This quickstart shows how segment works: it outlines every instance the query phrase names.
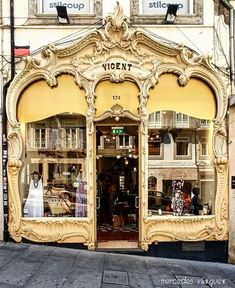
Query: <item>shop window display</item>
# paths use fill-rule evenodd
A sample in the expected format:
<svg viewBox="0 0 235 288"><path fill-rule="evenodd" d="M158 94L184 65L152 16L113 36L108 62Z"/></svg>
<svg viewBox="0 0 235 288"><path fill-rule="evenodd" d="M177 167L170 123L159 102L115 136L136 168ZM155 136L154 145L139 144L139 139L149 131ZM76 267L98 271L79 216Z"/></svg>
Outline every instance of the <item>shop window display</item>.
<svg viewBox="0 0 235 288"><path fill-rule="evenodd" d="M84 116L72 114L61 114L36 122L26 124L25 135L23 135L25 140L24 151L25 158L23 159L24 165L21 174L21 183L20 188L22 203L22 209L24 217L87 217L87 195L86 164L86 121Z"/></svg>
<svg viewBox="0 0 235 288"><path fill-rule="evenodd" d="M213 161L211 123L208 119L199 119L180 113L172 111L161 111L163 125L155 129L151 128L155 125L151 122L149 126L149 135L159 135L162 140L162 158L157 157L157 153L153 153L151 141L148 141L149 145L149 151L148 168L149 172L148 185L148 216L157 215L188 216L193 215L208 215L214 213L215 184ZM155 185L151 185L155 178ZM178 120L182 120L182 126ZM186 125L184 120L187 120L187 128ZM149 119L153 118L150 114Z"/></svg>

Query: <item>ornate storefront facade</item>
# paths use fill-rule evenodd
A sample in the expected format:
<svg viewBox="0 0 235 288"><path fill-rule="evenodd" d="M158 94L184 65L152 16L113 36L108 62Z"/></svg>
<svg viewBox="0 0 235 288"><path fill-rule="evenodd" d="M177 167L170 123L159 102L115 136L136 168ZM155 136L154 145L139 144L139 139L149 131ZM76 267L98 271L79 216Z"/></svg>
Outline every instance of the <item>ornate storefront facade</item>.
<svg viewBox="0 0 235 288"><path fill-rule="evenodd" d="M89 33L75 44L64 48L50 46L36 58L27 57L24 70L16 76L8 91L6 105L8 120L8 133L9 229L11 237L18 242L26 239L37 242L83 243L93 250L103 241L113 240L122 241L127 238L120 237L124 228L129 228L125 232L141 249L146 250L150 244L165 241L224 241L228 239L228 173L226 116L228 96L223 80L212 64L209 57L205 58L184 47L175 47L163 44L143 32L129 28L121 8L117 5L114 15L106 19L105 27ZM194 203L192 192L201 198L202 202ZM103 236L107 230L111 231L108 237Z"/></svg>

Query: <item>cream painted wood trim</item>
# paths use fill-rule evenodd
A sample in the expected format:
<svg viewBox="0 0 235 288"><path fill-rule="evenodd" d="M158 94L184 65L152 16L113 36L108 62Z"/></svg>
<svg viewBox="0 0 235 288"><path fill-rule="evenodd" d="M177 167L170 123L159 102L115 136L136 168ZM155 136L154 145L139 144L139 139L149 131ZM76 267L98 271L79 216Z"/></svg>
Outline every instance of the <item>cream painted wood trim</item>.
<svg viewBox="0 0 235 288"><path fill-rule="evenodd" d="M25 58L25 69L15 77L8 91L6 103L8 122L8 140L9 146L8 169L9 191L9 229L11 237L16 241L21 241L22 237L36 242L79 242L88 245L88 249L95 249L96 241L96 194L95 187L96 175L94 159L95 154L94 139L95 135L94 122L107 117L117 117L117 120L124 116L140 120L139 128L140 158L140 223L139 244L141 248L147 250L150 243L158 241L181 241L224 240L228 239L228 165L226 141L227 139L225 119L227 108L228 94L224 83L227 79L222 79L211 63L209 55L205 57L194 54L185 47L171 47L158 42L147 34L139 31L129 29L126 20L118 6L115 11L115 15L107 17L105 28L90 33L72 46L60 49L51 45L36 58L29 57ZM213 137L213 148L217 178L217 185L215 209L215 215L199 217L163 217L147 217L147 198L148 158L147 123L148 115L146 107L148 101L149 89L157 85L159 76L164 73L172 73L177 75L180 85L185 86L191 77L196 77L206 82L214 91L217 107L217 113L214 120ZM21 167L22 141L20 133L20 125L16 118L17 102L23 89L38 79L45 79L51 88L57 84L57 76L64 73L73 75L78 86L84 88L88 105L87 118L87 170L89 198L88 217L83 219L75 218L71 219L65 218L23 218L18 185L19 175ZM123 107L118 107L115 102L113 107L107 107L107 111L97 120L95 115L96 101L95 89L98 82L109 79L111 82L134 81L140 89L138 97L139 102L138 115L134 115ZM103 64L109 62L124 62L132 63L132 70L104 70Z"/></svg>

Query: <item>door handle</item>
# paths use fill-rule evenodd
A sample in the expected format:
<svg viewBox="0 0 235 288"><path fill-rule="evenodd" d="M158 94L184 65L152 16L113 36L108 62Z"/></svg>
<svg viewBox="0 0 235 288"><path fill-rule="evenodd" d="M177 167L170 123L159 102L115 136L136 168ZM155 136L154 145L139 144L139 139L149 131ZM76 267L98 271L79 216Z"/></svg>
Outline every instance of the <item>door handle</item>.
<svg viewBox="0 0 235 288"><path fill-rule="evenodd" d="M100 197L96 197L96 208L97 210L100 209Z"/></svg>
<svg viewBox="0 0 235 288"><path fill-rule="evenodd" d="M136 196L135 199L135 208L139 208L139 196Z"/></svg>

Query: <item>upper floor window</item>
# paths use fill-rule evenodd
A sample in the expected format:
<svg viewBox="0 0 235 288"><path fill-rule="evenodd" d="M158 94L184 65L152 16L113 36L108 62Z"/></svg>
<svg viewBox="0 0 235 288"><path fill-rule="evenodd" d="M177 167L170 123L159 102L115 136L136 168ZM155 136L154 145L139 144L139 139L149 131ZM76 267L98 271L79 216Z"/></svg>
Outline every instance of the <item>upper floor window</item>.
<svg viewBox="0 0 235 288"><path fill-rule="evenodd" d="M151 133L151 131L149 134L148 141L149 155L153 155L160 156L162 155L162 138L158 135L160 134L155 133Z"/></svg>
<svg viewBox="0 0 235 288"><path fill-rule="evenodd" d="M208 138L206 137L202 137L201 140L201 156L208 156L209 154L209 149Z"/></svg>
<svg viewBox="0 0 235 288"><path fill-rule="evenodd" d="M160 128L162 123L162 114L159 110L159 112L154 112L149 115L149 127L154 128Z"/></svg>
<svg viewBox="0 0 235 288"><path fill-rule="evenodd" d="M134 146L135 136L121 135L118 138L118 147L116 148L130 148L130 149L134 148Z"/></svg>
<svg viewBox="0 0 235 288"><path fill-rule="evenodd" d="M182 113L176 113L176 127L185 127L185 128L189 126L189 116Z"/></svg>
<svg viewBox="0 0 235 288"><path fill-rule="evenodd" d="M84 149L85 147L84 141L85 135L85 131L84 127L80 127L81 123L78 122L73 124L75 125L71 127L66 123L60 122L59 127L56 127L52 120L48 119L48 122L43 122L33 123L29 124L28 137L27 146L28 150L43 149L66 149L64 150L71 149Z"/></svg>
<svg viewBox="0 0 235 288"><path fill-rule="evenodd" d="M208 128L210 125L210 120L202 119L200 119L199 127L200 125L200 127L204 127Z"/></svg>
<svg viewBox="0 0 235 288"><path fill-rule="evenodd" d="M43 148L46 147L46 129L44 128L36 128L35 131L35 147L39 148Z"/></svg>
<svg viewBox="0 0 235 288"><path fill-rule="evenodd" d="M187 137L177 137L176 140L176 156L189 156L189 138Z"/></svg>

